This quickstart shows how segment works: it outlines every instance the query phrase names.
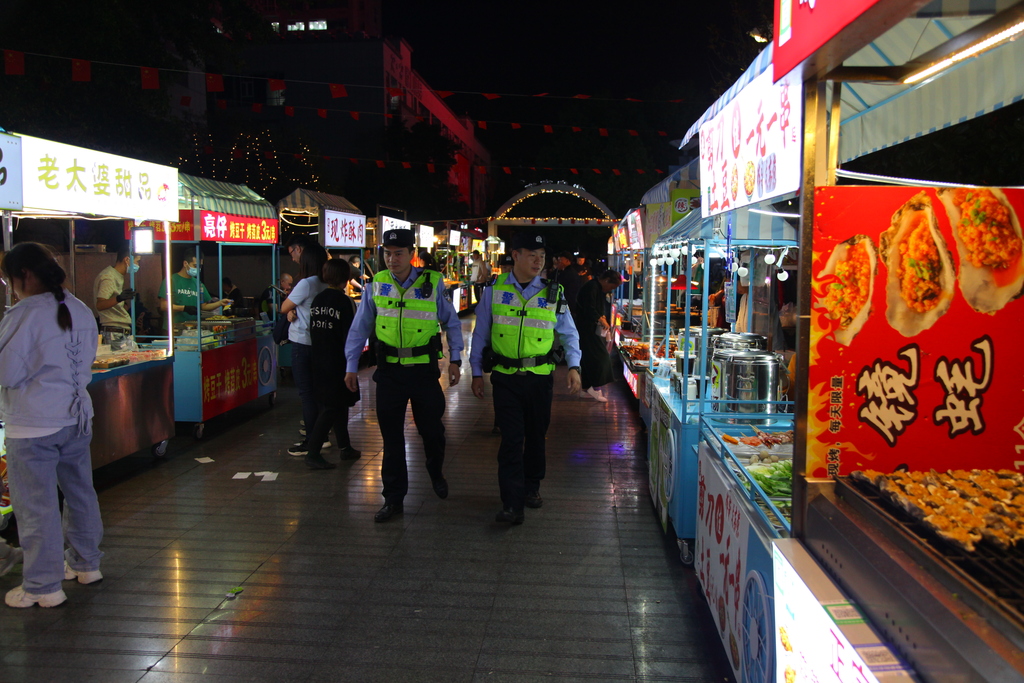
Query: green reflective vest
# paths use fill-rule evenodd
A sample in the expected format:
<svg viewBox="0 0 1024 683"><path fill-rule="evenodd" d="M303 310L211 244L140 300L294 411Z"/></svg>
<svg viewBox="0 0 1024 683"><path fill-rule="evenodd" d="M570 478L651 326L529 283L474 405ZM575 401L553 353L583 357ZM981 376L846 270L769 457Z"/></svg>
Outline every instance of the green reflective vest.
<svg viewBox="0 0 1024 683"><path fill-rule="evenodd" d="M548 355L553 346L558 302L547 300L548 288L543 289L526 301L515 284L511 272L499 276L492 288L491 313L492 317L491 336L491 348L495 354L512 359L521 359ZM544 375L550 374L554 369L554 362L531 367L515 368L501 365L500 360L495 362L494 371L509 374L522 370ZM562 289L559 285L557 299L563 298Z"/></svg>
<svg viewBox="0 0 1024 683"><path fill-rule="evenodd" d="M423 291L424 284L429 280L434 288L444 285L440 272L423 270L409 289L402 289L388 270L383 270L374 277L372 283L372 297L376 308L375 333L378 341L401 350L412 349L428 345L440 333L435 288L427 297ZM428 351L417 355L401 356L384 353L384 362L407 365L428 363L433 359ZM443 354L439 350L434 358L441 358Z"/></svg>

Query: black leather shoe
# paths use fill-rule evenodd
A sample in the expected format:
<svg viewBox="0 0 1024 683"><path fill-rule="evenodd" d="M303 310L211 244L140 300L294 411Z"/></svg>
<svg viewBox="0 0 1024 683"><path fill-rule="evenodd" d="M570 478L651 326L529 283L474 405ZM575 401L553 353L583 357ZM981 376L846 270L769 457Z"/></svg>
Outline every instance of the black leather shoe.
<svg viewBox="0 0 1024 683"><path fill-rule="evenodd" d="M326 470L335 469L337 465L326 460L320 455L313 457L307 453L304 457L305 464L311 469L318 470Z"/></svg>
<svg viewBox="0 0 1024 683"><path fill-rule="evenodd" d="M521 510L517 512L510 508L504 508L496 515L495 520L496 522L509 523L513 525L519 525L523 523L525 518L524 512Z"/></svg>
<svg viewBox="0 0 1024 683"><path fill-rule="evenodd" d="M444 477L440 477L432 481L433 489L438 497L442 499L446 499L448 495L449 491L448 485L446 480Z"/></svg>
<svg viewBox="0 0 1024 683"><path fill-rule="evenodd" d="M387 503L374 515L374 522L383 522L388 520L395 516L403 513L403 503Z"/></svg>
<svg viewBox="0 0 1024 683"><path fill-rule="evenodd" d="M525 495L524 503L526 507L535 509L543 506L543 500L539 494L539 492L530 492Z"/></svg>
<svg viewBox="0 0 1024 683"><path fill-rule="evenodd" d="M355 449L350 446L340 449L340 456L342 460L355 460L361 458L361 451Z"/></svg>

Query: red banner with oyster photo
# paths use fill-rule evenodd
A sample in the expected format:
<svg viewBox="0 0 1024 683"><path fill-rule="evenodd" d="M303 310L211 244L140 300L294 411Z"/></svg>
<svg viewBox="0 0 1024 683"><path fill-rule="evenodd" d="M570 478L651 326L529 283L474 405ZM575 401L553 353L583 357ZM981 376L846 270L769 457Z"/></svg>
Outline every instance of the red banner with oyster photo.
<svg viewBox="0 0 1024 683"><path fill-rule="evenodd" d="M809 476L844 475L861 468L889 472L904 464L912 470L989 468L1024 469L1024 355L1021 351L1024 314L1024 262L1019 214L1024 211L1024 189L901 187L818 187L815 192L808 405L807 472Z"/></svg>

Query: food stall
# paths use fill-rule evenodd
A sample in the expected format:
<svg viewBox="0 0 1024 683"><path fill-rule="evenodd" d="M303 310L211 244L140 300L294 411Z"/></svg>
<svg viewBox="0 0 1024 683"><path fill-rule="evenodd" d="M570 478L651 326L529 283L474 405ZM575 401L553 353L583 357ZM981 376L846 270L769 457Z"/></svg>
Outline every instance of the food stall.
<svg viewBox="0 0 1024 683"><path fill-rule="evenodd" d="M304 188L298 188L276 203L274 208L281 223L289 226L303 234L317 234L319 243L329 250L335 249L356 250L361 255L368 246L367 233L367 219L360 209L343 197ZM362 258L360 276L364 271L365 265Z"/></svg>
<svg viewBox="0 0 1024 683"><path fill-rule="evenodd" d="M176 421L193 423L193 436L202 438L205 421L265 395L271 407L275 404L277 383L277 348L271 335L273 323L267 320L225 315L209 315L198 309L194 319L173 324L170 335L175 353L174 374L174 413ZM218 293L221 286L225 248L262 247L269 251L267 279L274 283L277 279L278 219L272 205L245 186L178 174L179 220L170 226L170 234L158 232L156 239L164 243L165 251L192 245L199 249L205 244L216 244ZM197 297L202 285L200 278L195 278Z"/></svg>
<svg viewBox="0 0 1024 683"><path fill-rule="evenodd" d="M16 241L14 220L37 218L67 220L69 253L58 255L68 273L67 287L87 304L92 304L92 282L84 286L85 291L75 291L76 265L74 222L75 216L167 220L177 217L177 169L33 137L0 134L6 182L0 185L0 206L3 210L4 251L9 250ZM168 439L174 434L172 361L166 349L140 348L131 339L118 351L98 338L97 363L88 389L94 405L92 449L93 466L98 467L148 447L157 455L164 455ZM11 291L6 291L6 305L11 304ZM129 275L128 286L135 286L134 277Z"/></svg>

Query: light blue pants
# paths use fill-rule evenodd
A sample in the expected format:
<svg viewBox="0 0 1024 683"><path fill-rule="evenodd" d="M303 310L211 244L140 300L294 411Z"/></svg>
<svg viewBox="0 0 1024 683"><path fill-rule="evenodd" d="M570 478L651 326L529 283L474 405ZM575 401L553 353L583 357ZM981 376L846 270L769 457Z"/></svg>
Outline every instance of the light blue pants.
<svg viewBox="0 0 1024 683"><path fill-rule="evenodd" d="M99 548L103 530L97 496L93 486L90 450L91 435L81 435L76 424L45 437L26 439L7 438L8 477L12 503L18 525L19 539L24 552L23 583L25 591L36 594L47 594L60 590L64 574L64 560L77 571L98 571L102 553ZM63 531L57 491L58 485L64 497ZM65 540L69 548L64 554Z"/></svg>

